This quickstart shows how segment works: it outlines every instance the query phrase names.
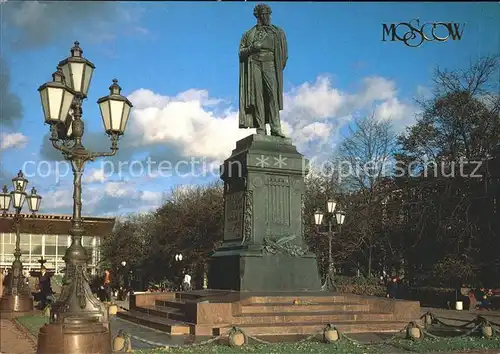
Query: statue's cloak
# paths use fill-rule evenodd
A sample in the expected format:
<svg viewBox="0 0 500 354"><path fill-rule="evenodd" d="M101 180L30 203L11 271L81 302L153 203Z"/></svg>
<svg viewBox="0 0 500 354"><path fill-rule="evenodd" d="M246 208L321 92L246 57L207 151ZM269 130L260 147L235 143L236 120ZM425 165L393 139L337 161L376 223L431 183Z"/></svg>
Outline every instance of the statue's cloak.
<svg viewBox="0 0 500 354"><path fill-rule="evenodd" d="M239 128L255 128L254 114L256 101L256 94L251 63L252 59L251 56L241 55L241 50L250 46L252 43L256 32L257 26L255 26L243 34L240 44L239 84ZM271 25L275 36L274 47L274 57L277 79L277 93L279 110L283 110L283 69L285 68L288 57L287 43L285 33L281 28Z"/></svg>

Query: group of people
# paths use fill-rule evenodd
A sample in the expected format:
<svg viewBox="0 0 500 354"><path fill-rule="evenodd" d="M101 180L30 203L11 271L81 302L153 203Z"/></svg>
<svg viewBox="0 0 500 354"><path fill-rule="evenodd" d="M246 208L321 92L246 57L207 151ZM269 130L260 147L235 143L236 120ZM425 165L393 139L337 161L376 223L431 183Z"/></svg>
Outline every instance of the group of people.
<svg viewBox="0 0 500 354"><path fill-rule="evenodd" d="M474 290L470 290L469 294L469 298L471 301L471 308L473 308L481 310L490 310L492 307L491 297L493 296L493 290L491 289L487 289L483 287ZM475 301L475 305L473 307L473 305Z"/></svg>
<svg viewBox="0 0 500 354"><path fill-rule="evenodd" d="M402 278L399 277L395 275L391 276L385 274L380 277L380 281L382 285L385 285L386 289L386 297L389 298L395 299L399 297L400 297L400 283Z"/></svg>
<svg viewBox="0 0 500 354"><path fill-rule="evenodd" d="M54 293L52 289L50 276L47 272L46 266L42 266L35 286L35 290L32 294L35 301L39 302L37 307L42 310L52 303ZM10 279L11 275L7 270L5 273L2 269L0 272L0 296L2 296L4 289L9 286ZM27 286L29 286L29 279L27 274L23 274L23 278Z"/></svg>
<svg viewBox="0 0 500 354"><path fill-rule="evenodd" d="M186 272L184 275L181 285L177 287L150 286L148 287L146 291L149 292L164 292L183 291L189 291L193 290L193 288L191 280L191 275L190 275Z"/></svg>
<svg viewBox="0 0 500 354"><path fill-rule="evenodd" d="M119 300L126 300L129 294L133 292L128 279L121 279L120 277L118 282L115 282L112 276L110 269L105 269L103 277L99 288L93 291L97 293L96 295L104 302L111 302L115 297Z"/></svg>

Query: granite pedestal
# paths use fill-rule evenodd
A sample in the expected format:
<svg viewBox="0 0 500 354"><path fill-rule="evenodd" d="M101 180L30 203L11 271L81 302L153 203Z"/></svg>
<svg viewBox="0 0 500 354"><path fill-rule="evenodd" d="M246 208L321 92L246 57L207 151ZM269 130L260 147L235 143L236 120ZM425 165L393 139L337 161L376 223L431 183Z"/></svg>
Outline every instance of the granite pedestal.
<svg viewBox="0 0 500 354"><path fill-rule="evenodd" d="M221 167L221 178L224 182L224 228L223 245L211 256L208 278L208 288L213 289L247 291L318 291L321 287L315 255L307 249L304 239L304 221L302 216L304 196L304 178L308 171L309 162L297 150L290 139L261 135L250 135L236 143L236 148Z"/></svg>

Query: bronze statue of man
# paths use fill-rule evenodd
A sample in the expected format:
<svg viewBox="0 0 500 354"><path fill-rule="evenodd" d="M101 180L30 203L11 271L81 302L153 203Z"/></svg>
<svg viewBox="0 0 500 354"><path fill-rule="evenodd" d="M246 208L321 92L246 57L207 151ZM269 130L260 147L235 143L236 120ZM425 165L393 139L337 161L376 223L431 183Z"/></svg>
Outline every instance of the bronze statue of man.
<svg viewBox="0 0 500 354"><path fill-rule="evenodd" d="M254 15L257 19L257 25L253 27L244 34L241 40L239 50L240 67L239 98L239 128L257 128L257 134L266 134L266 124L270 124L271 136L285 137L282 132L279 111L283 109L283 73L288 57L287 43L284 31L280 28L271 24L271 8L264 4L259 4L254 9Z"/></svg>

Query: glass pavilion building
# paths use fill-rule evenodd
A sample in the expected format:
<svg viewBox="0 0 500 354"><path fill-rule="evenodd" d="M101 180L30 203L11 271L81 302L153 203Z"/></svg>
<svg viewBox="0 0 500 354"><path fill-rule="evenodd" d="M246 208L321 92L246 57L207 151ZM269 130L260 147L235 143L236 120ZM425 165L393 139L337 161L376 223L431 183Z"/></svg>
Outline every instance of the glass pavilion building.
<svg viewBox="0 0 500 354"><path fill-rule="evenodd" d="M41 258L46 261L44 265L49 271L53 271L57 274L64 268L65 264L62 258L71 241L68 232L71 226L71 216L64 215L30 214L24 214L21 223L21 229L20 246L22 254L21 259L24 269L30 271L39 269ZM115 218L89 217L83 217L86 235L82 237L82 242L91 257L88 264L92 274L94 275L100 261L100 254L99 247L102 239L112 232L115 222ZM15 237L13 214L0 215L0 269L9 269L14 259Z"/></svg>

